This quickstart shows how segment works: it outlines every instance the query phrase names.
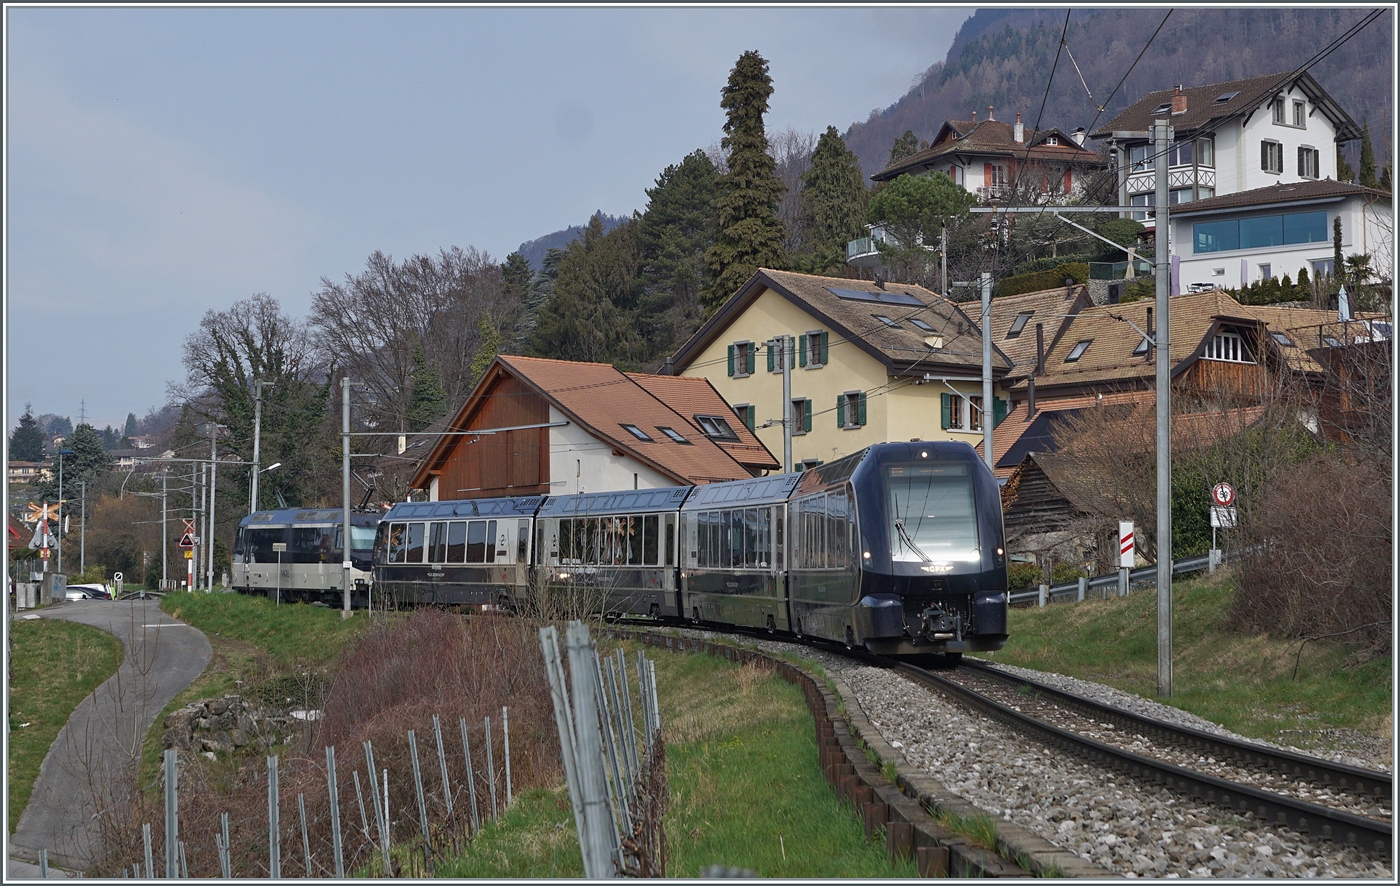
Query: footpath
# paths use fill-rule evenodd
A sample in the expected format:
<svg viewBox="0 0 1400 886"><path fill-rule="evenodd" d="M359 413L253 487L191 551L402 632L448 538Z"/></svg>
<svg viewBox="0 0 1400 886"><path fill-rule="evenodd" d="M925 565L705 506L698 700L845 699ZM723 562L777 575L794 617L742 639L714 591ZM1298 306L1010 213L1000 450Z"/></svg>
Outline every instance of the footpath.
<svg viewBox="0 0 1400 886"><path fill-rule="evenodd" d="M47 849L50 878L77 877L99 854L101 842L97 821L98 797L130 782L145 735L163 708L204 670L213 652L203 633L160 612L158 599L122 601L68 601L31 613L43 618L57 618L95 627L113 634L125 644L126 656L118 671L78 705L48 751L30 799L7 846L5 880L40 878L39 849Z"/></svg>

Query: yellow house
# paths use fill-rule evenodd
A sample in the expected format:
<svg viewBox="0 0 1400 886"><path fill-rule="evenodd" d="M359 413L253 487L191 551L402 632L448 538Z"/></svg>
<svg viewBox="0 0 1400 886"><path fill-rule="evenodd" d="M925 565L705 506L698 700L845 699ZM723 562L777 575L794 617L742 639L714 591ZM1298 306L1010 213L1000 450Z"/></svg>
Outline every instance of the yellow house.
<svg viewBox="0 0 1400 886"><path fill-rule="evenodd" d="M919 286L871 282L759 269L669 361L663 373L706 378L732 406L739 417L773 453L783 452L782 361L775 359L774 337L791 335L795 345L790 363L790 392L793 404L792 470L824 463L879 442L906 440L961 440L975 447L982 439L982 342L975 318L947 299ZM995 392L1012 364L1001 351L993 347L992 372ZM994 396L993 414L997 422L1006 414L1005 399Z"/></svg>

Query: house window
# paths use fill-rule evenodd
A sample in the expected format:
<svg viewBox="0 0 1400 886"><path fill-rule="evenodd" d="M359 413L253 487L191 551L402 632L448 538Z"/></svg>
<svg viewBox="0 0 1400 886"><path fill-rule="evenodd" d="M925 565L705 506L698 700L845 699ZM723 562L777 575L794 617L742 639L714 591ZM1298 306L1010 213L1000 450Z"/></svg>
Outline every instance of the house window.
<svg viewBox="0 0 1400 886"><path fill-rule="evenodd" d="M1016 338L1021 334L1030 319L1033 315L1033 312L1021 312L1016 316L1007 333L1006 338Z"/></svg>
<svg viewBox="0 0 1400 886"><path fill-rule="evenodd" d="M950 430L982 431L983 401L980 395L966 396L954 393L943 393L941 397L942 403L942 428ZM1004 399L993 397L993 427L998 426L1008 412L1008 404Z"/></svg>
<svg viewBox="0 0 1400 886"><path fill-rule="evenodd" d="M657 426L659 431L674 442L685 445L692 445L688 439L672 428L668 427L663 427Z"/></svg>
<svg viewBox="0 0 1400 886"><path fill-rule="evenodd" d="M1155 207L1155 193L1149 192L1147 193L1131 196L1129 200L1130 205L1142 207ZM1140 222L1148 220L1150 215L1156 214L1140 211L1132 214L1133 218Z"/></svg>
<svg viewBox="0 0 1400 886"><path fill-rule="evenodd" d="M1306 103L1302 101L1293 101L1293 125L1299 128L1306 128Z"/></svg>
<svg viewBox="0 0 1400 886"><path fill-rule="evenodd" d="M733 408L735 413L738 418L748 429L753 430L755 426L755 406L748 404L736 404Z"/></svg>
<svg viewBox="0 0 1400 886"><path fill-rule="evenodd" d="M1207 137L1196 139L1196 156L1197 165L1201 167L1214 168L1214 145L1213 138Z"/></svg>
<svg viewBox="0 0 1400 886"><path fill-rule="evenodd" d="M838 395L836 413L838 427L847 429L862 427L866 424L866 395L859 391L849 391Z"/></svg>
<svg viewBox="0 0 1400 886"><path fill-rule="evenodd" d="M1275 124L1285 124L1285 103L1281 95L1273 101L1271 106L1272 110L1272 117Z"/></svg>
<svg viewBox="0 0 1400 886"><path fill-rule="evenodd" d="M1006 166L989 164L986 170L986 183L988 187L997 188L1002 188L1006 186Z"/></svg>
<svg viewBox="0 0 1400 886"><path fill-rule="evenodd" d="M1059 140L1057 136L1050 136L1045 139L1044 144L1047 146L1059 146Z"/></svg>
<svg viewBox="0 0 1400 886"><path fill-rule="evenodd" d="M1187 188L1171 189L1169 192L1169 205L1175 205L1181 203L1190 202L1192 199L1192 188L1188 187Z"/></svg>
<svg viewBox="0 0 1400 886"><path fill-rule="evenodd" d="M1261 144L1261 169L1266 172L1281 174L1283 170L1283 145L1277 141L1263 140Z"/></svg>
<svg viewBox="0 0 1400 886"><path fill-rule="evenodd" d="M965 415L965 398L960 395L944 392L941 396L941 428L949 430L964 430L967 425L967 419Z"/></svg>
<svg viewBox="0 0 1400 886"><path fill-rule="evenodd" d="M1232 332L1221 332L1216 334L1208 344L1204 355L1205 359L1220 361L1242 363L1250 363L1254 362L1240 334Z"/></svg>
<svg viewBox="0 0 1400 886"><path fill-rule="evenodd" d="M829 339L827 331L813 331L805 334L802 339L800 356L800 363L807 368L819 368L827 364L828 358L828 343Z"/></svg>
<svg viewBox="0 0 1400 886"><path fill-rule="evenodd" d="M1334 259L1325 259L1311 261L1312 273L1313 279L1317 279L1323 277L1331 277L1334 273Z"/></svg>
<svg viewBox="0 0 1400 886"><path fill-rule="evenodd" d="M1187 141L1172 144L1169 149L1169 166L1175 167L1180 166L1190 166L1193 162L1193 142Z"/></svg>
<svg viewBox="0 0 1400 886"><path fill-rule="evenodd" d="M793 435L809 433L812 428L812 400L804 398L791 400L793 422L794 426L792 431Z"/></svg>
<svg viewBox="0 0 1400 886"><path fill-rule="evenodd" d="M1272 272L1271 263L1261 263L1259 266L1259 275L1261 280L1271 280L1273 277Z"/></svg>
<svg viewBox="0 0 1400 886"><path fill-rule="evenodd" d="M736 441L738 437L729 424L722 416L697 414L693 416L697 425L706 436L713 439Z"/></svg>
<svg viewBox="0 0 1400 886"><path fill-rule="evenodd" d="M1323 242L1327 239L1327 211L1302 212L1259 216L1193 224L1193 251L1198 254L1210 252Z"/></svg>
<svg viewBox="0 0 1400 886"><path fill-rule="evenodd" d="M728 348L728 376L733 377L745 377L751 375L754 369L755 344L749 340L732 344Z"/></svg>
<svg viewBox="0 0 1400 886"><path fill-rule="evenodd" d="M872 315L886 326L895 329L901 329L902 327L890 317L881 315Z"/></svg>
<svg viewBox="0 0 1400 886"><path fill-rule="evenodd" d="M1073 348L1067 356L1064 362L1077 362L1087 350L1092 343L1092 339L1079 341Z"/></svg>
<svg viewBox="0 0 1400 886"><path fill-rule="evenodd" d="M1148 146L1144 144L1132 146L1128 149L1130 169L1130 173L1142 172L1148 170Z"/></svg>
<svg viewBox="0 0 1400 886"><path fill-rule="evenodd" d="M1298 149L1297 162L1297 174L1303 178L1318 179L1319 175L1320 154L1318 150L1301 145Z"/></svg>
<svg viewBox="0 0 1400 886"><path fill-rule="evenodd" d="M637 439L646 442L654 442L652 438L637 426L623 423L621 426Z"/></svg>
<svg viewBox="0 0 1400 886"><path fill-rule="evenodd" d="M1207 199L1215 196L1215 189L1212 187L1198 187L1197 191L1201 200Z"/></svg>
<svg viewBox="0 0 1400 886"><path fill-rule="evenodd" d="M967 425L969 430L974 431L981 431L983 427L982 419L983 411L982 405L983 401L981 396L970 396L966 398L968 410L968 420Z"/></svg>

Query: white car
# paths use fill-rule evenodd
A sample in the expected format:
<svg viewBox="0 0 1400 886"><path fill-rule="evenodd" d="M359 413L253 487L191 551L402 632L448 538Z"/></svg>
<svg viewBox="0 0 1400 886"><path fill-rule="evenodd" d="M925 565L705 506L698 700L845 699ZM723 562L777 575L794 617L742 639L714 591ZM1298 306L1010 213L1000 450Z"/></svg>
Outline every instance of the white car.
<svg viewBox="0 0 1400 886"><path fill-rule="evenodd" d="M108 586L98 583L78 584L68 585L66 589L66 599L71 601L90 599L112 600L112 591Z"/></svg>
<svg viewBox="0 0 1400 886"><path fill-rule="evenodd" d="M1218 288L1214 283L1190 283L1187 289L1188 293L1196 293L1207 292Z"/></svg>

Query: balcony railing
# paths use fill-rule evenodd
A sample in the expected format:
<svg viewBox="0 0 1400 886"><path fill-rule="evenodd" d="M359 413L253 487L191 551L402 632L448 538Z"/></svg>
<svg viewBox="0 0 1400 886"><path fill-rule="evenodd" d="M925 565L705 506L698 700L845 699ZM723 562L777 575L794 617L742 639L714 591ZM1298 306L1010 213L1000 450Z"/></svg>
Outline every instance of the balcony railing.
<svg viewBox="0 0 1400 886"><path fill-rule="evenodd" d="M879 256L878 244L882 243L890 246L899 247L900 241L882 225L875 225L870 228L871 236L859 238L848 242L847 251L847 262Z"/></svg>

